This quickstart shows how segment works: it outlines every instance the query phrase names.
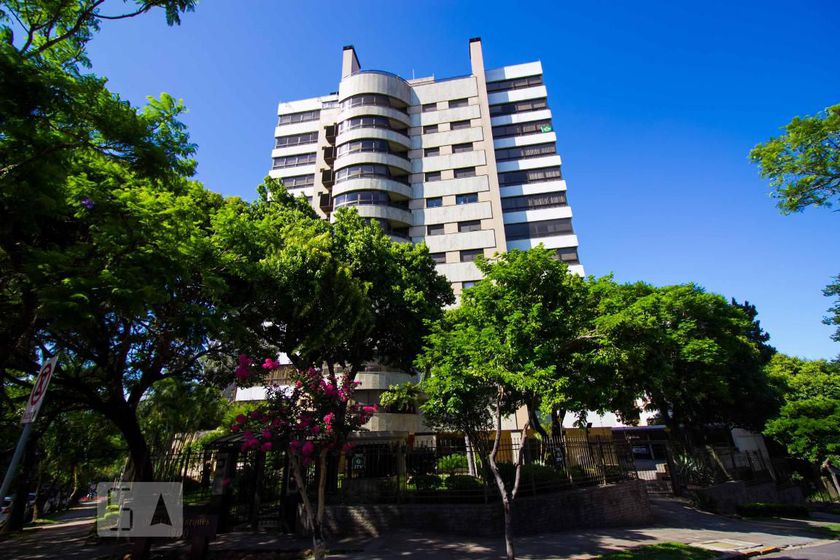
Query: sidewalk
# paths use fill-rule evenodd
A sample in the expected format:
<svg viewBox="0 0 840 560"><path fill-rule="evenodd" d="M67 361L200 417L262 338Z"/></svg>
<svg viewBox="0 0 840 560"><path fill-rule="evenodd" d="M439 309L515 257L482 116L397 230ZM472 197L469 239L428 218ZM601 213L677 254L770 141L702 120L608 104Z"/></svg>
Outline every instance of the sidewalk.
<svg viewBox="0 0 840 560"><path fill-rule="evenodd" d="M580 530L517 538L515 543L517 558L537 560L560 559L583 559L621 549L665 542L679 542L721 551L740 552L770 548L781 548L811 546L832 542L815 533L813 528L831 521L796 520L744 521L711 514L694 509L684 501L657 499L652 501L656 518L650 527ZM458 558L479 560L504 558L503 540L478 539L422 534L409 531L398 531L362 544L362 553L334 555L330 558L349 558L370 560L400 558Z"/></svg>
<svg viewBox="0 0 840 560"><path fill-rule="evenodd" d="M524 560L573 559L578 560L621 549L665 542L679 542L721 551L740 552L773 548L809 547L839 542L828 540L814 531L816 526L840 522L840 517L821 514L814 520L784 520L746 521L701 512L678 500L655 499L652 503L655 514L654 523L644 527L579 530L516 538L517 557ZM331 542L331 559L359 559L368 560L441 558L446 559L493 560L504 558L504 539L475 538L397 530L375 539L345 539ZM125 544L98 544L89 537L96 505L90 504L67 512L57 524L28 528L23 534L0 542L3 560L118 558L128 549ZM222 560L229 554L237 559L296 558L311 545L312 540L271 533L229 533L220 535L211 545L211 560ZM153 547L153 553L173 549L186 550L186 542Z"/></svg>

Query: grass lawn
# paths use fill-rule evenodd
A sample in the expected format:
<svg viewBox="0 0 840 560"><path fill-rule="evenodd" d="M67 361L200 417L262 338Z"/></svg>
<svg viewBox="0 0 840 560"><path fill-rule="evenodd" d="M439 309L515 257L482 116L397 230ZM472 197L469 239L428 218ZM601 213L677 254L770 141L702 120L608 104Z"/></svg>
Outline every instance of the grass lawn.
<svg viewBox="0 0 840 560"><path fill-rule="evenodd" d="M645 546L607 554L598 557L603 560L707 560L715 558L719 555L717 552L698 548L678 543L664 543L660 544Z"/></svg>

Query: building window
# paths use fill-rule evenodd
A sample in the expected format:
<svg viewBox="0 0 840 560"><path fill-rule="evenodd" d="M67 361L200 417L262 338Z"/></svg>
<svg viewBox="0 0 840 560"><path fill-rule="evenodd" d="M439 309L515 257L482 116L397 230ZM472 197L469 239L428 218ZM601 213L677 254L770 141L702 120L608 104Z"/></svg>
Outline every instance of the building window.
<svg viewBox="0 0 840 560"><path fill-rule="evenodd" d="M470 250L464 250L460 251L460 262L471 262L475 261L477 257L483 255L484 252L483 249L474 249Z"/></svg>
<svg viewBox="0 0 840 560"><path fill-rule="evenodd" d="M478 193L471 193L469 194L464 194L456 195L456 204L459 205L465 204L474 203L478 201Z"/></svg>
<svg viewBox="0 0 840 560"><path fill-rule="evenodd" d="M426 208L434 208L441 207L442 205L442 197L435 197L431 198L427 198L426 201Z"/></svg>
<svg viewBox="0 0 840 560"><path fill-rule="evenodd" d="M501 201L503 211L508 212L523 211L542 208L561 207L567 205L566 192L551 192L538 194L519 196L502 198Z"/></svg>
<svg viewBox="0 0 840 560"><path fill-rule="evenodd" d="M515 147L503 149L499 149L495 151L496 161L503 161L530 158L556 154L556 147L554 143L547 143L528 146Z"/></svg>
<svg viewBox="0 0 840 560"><path fill-rule="evenodd" d="M553 128L550 120L542 120L538 121L499 126L493 126L492 131L493 137L497 139L507 137L521 136L533 134L552 132Z"/></svg>
<svg viewBox="0 0 840 560"><path fill-rule="evenodd" d="M277 137L275 143L275 148L279 148L298 145L313 143L317 142L318 138L318 131L286 136Z"/></svg>
<svg viewBox="0 0 840 560"><path fill-rule="evenodd" d="M277 169L293 167L305 165L314 164L316 160L316 153L310 153L308 154L301 154L297 155L273 158L273 169Z"/></svg>
<svg viewBox="0 0 840 560"><path fill-rule="evenodd" d="M428 148L424 149L424 157L428 157L439 156L440 154L440 148L438 147L434 147L432 148Z"/></svg>
<svg viewBox="0 0 840 560"><path fill-rule="evenodd" d="M462 99L451 100L448 102L448 106L451 110L453 108L466 107L469 103L467 97Z"/></svg>
<svg viewBox="0 0 840 560"><path fill-rule="evenodd" d="M407 184L407 176L395 176L391 174L388 167L384 165L372 164L360 164L353 165L339 169L335 174L335 182L340 182L352 179L364 177L383 177L406 184Z"/></svg>
<svg viewBox="0 0 840 560"><path fill-rule="evenodd" d="M379 191L353 191L341 194L334 197L332 205L336 208L348 205L367 205L390 206L404 209L408 209L408 201L404 200L400 201L392 200L387 192Z"/></svg>
<svg viewBox="0 0 840 560"><path fill-rule="evenodd" d="M473 143L469 142L471 143L466 143L452 145L452 149L453 153L461 153L473 151Z"/></svg>
<svg viewBox="0 0 840 560"><path fill-rule="evenodd" d="M476 171L475 167L469 167L467 168L460 168L454 170L454 174L455 178L461 178L476 177Z"/></svg>
<svg viewBox="0 0 840 560"><path fill-rule="evenodd" d="M384 153L390 152L389 146L388 142L383 140L366 139L362 140L349 142L338 146L337 155L341 156L353 153L367 152Z"/></svg>
<svg viewBox="0 0 840 560"><path fill-rule="evenodd" d="M466 281L462 283L462 289L464 290L472 288L477 284L477 281Z"/></svg>
<svg viewBox="0 0 840 560"><path fill-rule="evenodd" d="M355 95L341 102L341 108L346 109L361 106L378 106L391 107L405 113L406 109L402 101L396 99L386 95L366 93Z"/></svg>
<svg viewBox="0 0 840 560"><path fill-rule="evenodd" d="M281 179L281 182L286 189L299 188L313 186L314 184L314 174L307 175L303 175L287 177Z"/></svg>
<svg viewBox="0 0 840 560"><path fill-rule="evenodd" d="M434 225L427 225L427 235L429 236L444 235L444 224L436 224Z"/></svg>
<svg viewBox="0 0 840 560"><path fill-rule="evenodd" d="M377 116L364 116L360 117L354 117L341 122L338 126L338 132L341 133L345 131L361 128L374 128L396 130L396 129L392 127L388 118Z"/></svg>
<svg viewBox="0 0 840 560"><path fill-rule="evenodd" d="M308 111L283 115L279 116L278 125L284 125L318 120L320 115L320 110L311 110L313 111Z"/></svg>
<svg viewBox="0 0 840 560"><path fill-rule="evenodd" d="M466 129L470 128L471 124L471 120L463 120L461 121L453 121L450 126L450 130L457 130Z"/></svg>
<svg viewBox="0 0 840 560"><path fill-rule="evenodd" d="M500 186L527 184L551 181L562 180L560 166L552 167L534 169L502 173L498 173L499 182Z"/></svg>
<svg viewBox="0 0 840 560"><path fill-rule="evenodd" d="M438 131L438 125L427 125L423 127L423 134L437 133Z"/></svg>
<svg viewBox="0 0 840 560"><path fill-rule="evenodd" d="M460 233L477 231L481 230L481 220L471 220L473 221L458 222L458 230Z"/></svg>
<svg viewBox="0 0 840 560"><path fill-rule="evenodd" d="M424 113L434 111L437 109L437 103L428 103L422 105L422 112Z"/></svg>
<svg viewBox="0 0 840 560"><path fill-rule="evenodd" d="M425 182L433 182L440 181L441 179L441 173L442 172L439 171L435 172L431 172L425 173Z"/></svg>
<svg viewBox="0 0 840 560"><path fill-rule="evenodd" d="M563 262L567 264L580 264L578 254L576 248L557 248L556 251L556 257Z"/></svg>
<svg viewBox="0 0 840 560"><path fill-rule="evenodd" d="M540 75L527 77L510 79L492 82L487 82L487 89L488 93L511 90L520 89L537 86L543 84L542 76Z"/></svg>
<svg viewBox="0 0 840 560"><path fill-rule="evenodd" d="M558 219L524 223L511 224L505 225L505 233L507 240L511 240L546 237L569 234L573 233L571 218Z"/></svg>
<svg viewBox="0 0 840 560"><path fill-rule="evenodd" d="M438 253L430 253L430 256L433 261L437 264L441 264L446 263L446 253L444 252L440 252Z"/></svg>
<svg viewBox="0 0 840 560"><path fill-rule="evenodd" d="M490 113L491 117L518 113L532 111L547 109L547 100L543 98L541 99L527 100L523 101L493 105L490 106Z"/></svg>

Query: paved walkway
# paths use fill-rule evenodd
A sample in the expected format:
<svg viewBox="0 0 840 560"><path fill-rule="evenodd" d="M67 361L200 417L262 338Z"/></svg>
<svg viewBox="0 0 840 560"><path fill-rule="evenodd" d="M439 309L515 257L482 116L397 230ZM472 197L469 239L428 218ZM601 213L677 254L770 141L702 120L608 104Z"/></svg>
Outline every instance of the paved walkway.
<svg viewBox="0 0 840 560"><path fill-rule="evenodd" d="M692 508L685 501L657 499L653 501L655 516L654 523L649 527L581 530L517 538L515 544L518 558L536 560L589 558L608 552L639 546L664 542L677 542L702 546L723 552L758 550L774 547L781 548L811 546L832 542L823 539L815 533L814 527L827 521L784 520L764 521L744 521L711 514ZM330 558L348 558L372 560L400 558L458 558L478 560L505 558L502 539L480 539L422 534L409 531L397 531L363 544L363 552L337 555Z"/></svg>
<svg viewBox="0 0 840 560"><path fill-rule="evenodd" d="M523 537L516 539L517 557L524 560L581 559L625 548L671 541L703 546L722 551L760 550L770 546L789 550L779 557L794 560L840 558L835 541L823 540L813 528L828 522L840 522L839 517L822 515L816 520L745 521L710 514L694 509L684 501L656 499L654 503L655 521L647 527L582 530ZM391 532L377 539L363 540L346 539L331 543L334 552L329 558L371 560L443 558L474 560L495 560L504 557L503 539L481 539L400 530ZM22 534L0 541L0 558L12 560L119 558L127 549L126 545L99 542L91 537L95 504L88 504L67 512L58 523L29 528ZM286 552L288 558L308 547L311 540L265 533L229 533L222 535L210 546L216 558L224 558L224 551L250 552L252 558L262 558L261 551ZM154 549L184 548L184 543Z"/></svg>

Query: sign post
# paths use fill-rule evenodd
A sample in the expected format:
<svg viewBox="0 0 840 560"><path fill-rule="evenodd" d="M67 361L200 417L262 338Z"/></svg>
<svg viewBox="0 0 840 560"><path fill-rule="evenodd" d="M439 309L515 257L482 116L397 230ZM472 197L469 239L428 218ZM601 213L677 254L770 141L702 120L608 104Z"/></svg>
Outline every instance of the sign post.
<svg viewBox="0 0 840 560"><path fill-rule="evenodd" d="M41 407L58 358L53 356L42 366L36 379L25 409L21 422L24 426L11 461L0 488L0 498L4 498L7 494L10 487L30 434L35 420Z"/></svg>

